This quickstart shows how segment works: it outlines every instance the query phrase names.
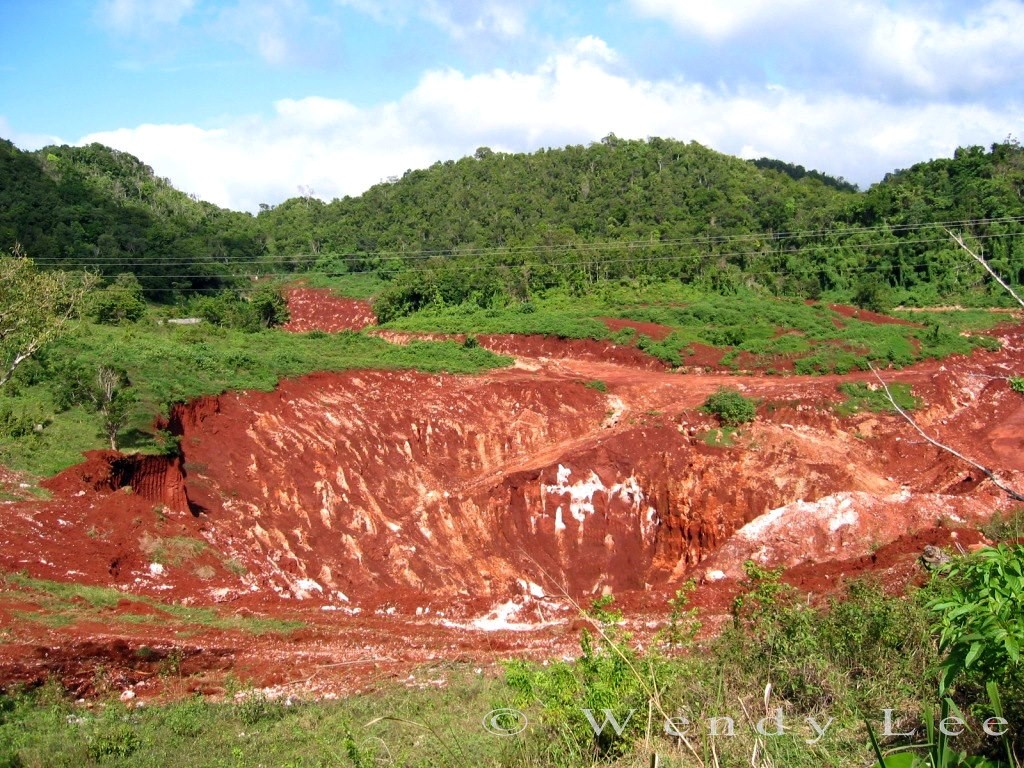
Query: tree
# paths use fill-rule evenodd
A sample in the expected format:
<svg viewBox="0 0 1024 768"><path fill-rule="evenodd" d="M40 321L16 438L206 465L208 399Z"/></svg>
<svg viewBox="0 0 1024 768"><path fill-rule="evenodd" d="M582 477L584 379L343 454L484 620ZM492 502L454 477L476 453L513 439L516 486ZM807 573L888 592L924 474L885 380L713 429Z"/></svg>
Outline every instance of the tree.
<svg viewBox="0 0 1024 768"><path fill-rule="evenodd" d="M91 394L94 405L101 418L101 426L104 436L108 438L111 450L117 450L117 434L125 425L130 417L132 408L138 400L124 371L106 366L100 366L97 373L97 386Z"/></svg>
<svg viewBox="0 0 1024 768"><path fill-rule="evenodd" d="M117 276L112 283L100 291L94 293L90 302L89 313L93 319L100 323L114 324L137 321L145 314L146 306L143 296L143 289L136 276L131 273L124 273Z"/></svg>
<svg viewBox="0 0 1024 768"><path fill-rule="evenodd" d="M92 274L37 270L33 262L22 254L20 245L15 245L10 256L0 256L0 387L6 384L20 365L35 354L45 344L61 334L71 319L75 317L85 297L97 282Z"/></svg>

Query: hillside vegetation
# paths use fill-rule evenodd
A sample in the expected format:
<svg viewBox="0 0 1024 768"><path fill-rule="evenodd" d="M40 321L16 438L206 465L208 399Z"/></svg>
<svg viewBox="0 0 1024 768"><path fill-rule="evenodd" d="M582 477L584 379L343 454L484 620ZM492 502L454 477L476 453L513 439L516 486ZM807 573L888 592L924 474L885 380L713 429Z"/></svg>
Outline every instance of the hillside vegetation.
<svg viewBox="0 0 1024 768"><path fill-rule="evenodd" d="M94 144L86 147L49 147L30 154L0 142L0 243L18 243L41 264L70 268L91 267L106 275L134 271L150 299L163 302L232 285L231 278L311 272L320 275L371 274L387 282L377 310L388 320L431 304L508 304L557 286L584 292L596 281L611 279L677 280L725 294L745 287L771 294L805 298L832 297L880 309L896 303L990 303L997 298L936 222L950 223L979 240L995 268L1015 282L1024 280L1024 247L1020 242L1024 212L1024 151L1016 141L958 149L953 158L932 160L893 173L867 191L857 192L845 181L776 160L743 161L696 144L657 138L630 142L611 135L594 144L510 155L480 147L473 156L414 170L357 196L326 202L302 197L263 207L258 216L223 210L178 192L135 157Z"/></svg>

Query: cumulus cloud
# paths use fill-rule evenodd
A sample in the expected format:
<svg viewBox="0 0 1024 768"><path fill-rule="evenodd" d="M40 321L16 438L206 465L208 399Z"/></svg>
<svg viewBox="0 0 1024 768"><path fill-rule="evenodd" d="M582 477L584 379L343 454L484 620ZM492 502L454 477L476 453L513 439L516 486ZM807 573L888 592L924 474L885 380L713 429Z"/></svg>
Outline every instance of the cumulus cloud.
<svg viewBox="0 0 1024 768"><path fill-rule="evenodd" d="M900 105L870 96L835 93L808 95L781 87L714 88L680 79L646 80L629 74L614 51L596 36L577 40L528 73L496 69L471 76L453 68L427 72L413 89L399 99L364 108L342 100L317 97L277 100L271 115L203 128L191 125L149 125L86 136L82 142L97 141L134 153L181 188L226 207L256 210L261 202L276 203L310 186L321 199L358 194L384 178L440 160L470 155L478 145L505 151L532 151L542 147L593 142L612 132L625 139L658 136L697 141L718 150L747 157L772 156L842 176L866 186L885 173L934 156L948 156L959 145L999 141L1024 120L1024 108L1019 104L1002 110L943 102L926 105Z"/></svg>
<svg viewBox="0 0 1024 768"><path fill-rule="evenodd" d="M672 0L627 0L638 15L668 22L683 36L736 51L754 49L770 53L776 68L784 75L809 76L805 69L806 51L813 51L819 76L840 80L845 89L898 97L906 95L984 97L984 90L1015 87L1024 61L1024 40L1017 31L1024 27L1024 3L1019 0L987 0L981 3L954 4L951 12L934 3L908 2L896 4L882 0L863 0L853 3L836 0L732 0L728 2L699 4ZM787 59L798 63L787 72Z"/></svg>
<svg viewBox="0 0 1024 768"><path fill-rule="evenodd" d="M17 131L4 115L0 115L0 136L10 141L18 147L24 150L31 151L49 145L54 145L63 143L60 137L49 134L29 133Z"/></svg>

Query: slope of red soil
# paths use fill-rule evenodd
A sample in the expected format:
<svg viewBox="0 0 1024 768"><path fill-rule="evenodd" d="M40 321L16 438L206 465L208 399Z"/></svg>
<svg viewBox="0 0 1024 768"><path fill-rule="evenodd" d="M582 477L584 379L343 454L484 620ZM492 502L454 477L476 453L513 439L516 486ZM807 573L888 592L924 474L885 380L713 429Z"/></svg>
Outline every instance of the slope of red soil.
<svg viewBox="0 0 1024 768"><path fill-rule="evenodd" d="M829 307L835 312L843 316L867 322L878 324L891 324L918 327L922 327L921 325L901 318L896 318L891 316L852 306L836 304L830 304Z"/></svg>

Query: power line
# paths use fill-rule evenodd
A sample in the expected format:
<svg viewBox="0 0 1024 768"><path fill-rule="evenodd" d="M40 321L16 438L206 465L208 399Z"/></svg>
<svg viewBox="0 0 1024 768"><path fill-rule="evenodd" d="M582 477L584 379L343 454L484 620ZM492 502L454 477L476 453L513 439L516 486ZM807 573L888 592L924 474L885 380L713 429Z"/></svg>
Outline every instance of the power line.
<svg viewBox="0 0 1024 768"><path fill-rule="evenodd" d="M971 227L982 225L1015 224L1024 222L1024 216L989 218L892 226L884 224L848 229L825 229L784 232L762 232L732 235L693 235L688 237L663 240L644 239L626 240L609 240L545 245L531 244L469 248L425 249L411 251L387 250L322 254L337 263L395 261L404 262L428 259L441 256L451 257L535 254L560 251L581 252L612 249L647 249L690 246L708 247L743 241L778 242L832 236L846 237L874 233L907 234L928 229L941 229ZM266 262L249 259L214 258L208 261L168 261L159 256L145 256L126 259L115 257L98 257L82 260L73 260L77 266L141 266L155 264L171 266L193 264L220 266L261 264ZM54 257L41 257L33 261L44 266L66 265L71 260ZM919 241L901 240L894 244L905 245L947 241L945 236L933 240ZM1014 236L1019 233L991 233L976 237L980 239ZM885 243L869 243L862 247L876 247ZM826 245L832 248L844 247L839 245ZM294 257L275 257L286 259Z"/></svg>
<svg viewBox="0 0 1024 768"><path fill-rule="evenodd" d="M828 270L829 264L811 265L807 269L743 270L740 274L745 277L786 276L811 276ZM530 264L522 266L531 267L541 266L559 269L575 269L579 267L599 266L611 263L622 263L629 260L602 260L598 261L552 264ZM881 272L891 273L894 269L892 264L874 264L846 267L837 271L841 274ZM306 272L268 273L260 277L283 277L297 279L308 277L338 277L338 273L326 271L304 271ZM225 288L184 288L146 288L147 292L186 293L221 293ZM496 269L494 265L479 264L454 266L449 269L465 272L489 271ZM916 261L907 261L897 266L910 269L927 266L928 261L923 258ZM678 256L659 256L651 259L657 261L666 261L679 258ZM233 276L227 279L246 280L246 276ZM966 263L956 269L959 271L972 265ZM600 277L598 280L619 279L616 277ZM521 265L516 265L513 269L520 269ZM184 279L190 276L176 276Z"/></svg>

